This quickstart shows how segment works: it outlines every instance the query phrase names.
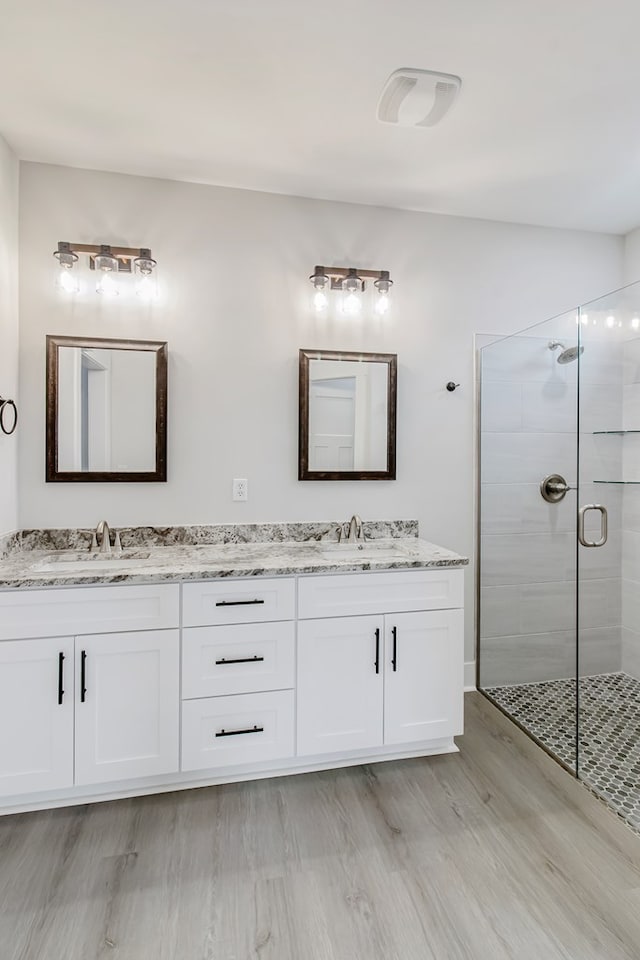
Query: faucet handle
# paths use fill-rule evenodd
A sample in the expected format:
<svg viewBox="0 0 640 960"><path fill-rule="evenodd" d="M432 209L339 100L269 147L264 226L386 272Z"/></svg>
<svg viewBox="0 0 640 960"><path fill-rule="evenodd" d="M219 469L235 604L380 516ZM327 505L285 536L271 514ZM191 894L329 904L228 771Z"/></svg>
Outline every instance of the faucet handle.
<svg viewBox="0 0 640 960"><path fill-rule="evenodd" d="M122 548L120 536L119 531L116 530L115 533L113 549L115 553L122 553Z"/></svg>
<svg viewBox="0 0 640 960"><path fill-rule="evenodd" d="M92 536L90 550L90 552L97 552L98 548L96 533L97 532L93 531Z"/></svg>

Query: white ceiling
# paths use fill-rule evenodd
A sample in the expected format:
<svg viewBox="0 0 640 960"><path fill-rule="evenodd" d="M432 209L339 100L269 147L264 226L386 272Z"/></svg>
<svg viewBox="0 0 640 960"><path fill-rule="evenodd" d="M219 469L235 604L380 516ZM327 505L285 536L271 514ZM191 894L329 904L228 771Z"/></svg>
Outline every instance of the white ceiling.
<svg viewBox="0 0 640 960"><path fill-rule="evenodd" d="M21 158L40 161L307 196L509 221L624 233L640 224L640 3L636 0L381 0L132 0L0 0L0 130ZM451 114L434 129L401 128L376 121L376 105L383 83L394 69L409 66L460 74L463 90Z"/></svg>

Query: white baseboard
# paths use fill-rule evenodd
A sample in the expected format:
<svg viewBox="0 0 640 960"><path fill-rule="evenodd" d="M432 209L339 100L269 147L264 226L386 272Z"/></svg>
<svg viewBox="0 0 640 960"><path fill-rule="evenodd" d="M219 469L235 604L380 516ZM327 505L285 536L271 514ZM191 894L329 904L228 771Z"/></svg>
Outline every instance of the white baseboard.
<svg viewBox="0 0 640 960"><path fill-rule="evenodd" d="M469 662L465 662L464 667L464 688L465 692L468 692L476 690L476 664L474 660Z"/></svg>

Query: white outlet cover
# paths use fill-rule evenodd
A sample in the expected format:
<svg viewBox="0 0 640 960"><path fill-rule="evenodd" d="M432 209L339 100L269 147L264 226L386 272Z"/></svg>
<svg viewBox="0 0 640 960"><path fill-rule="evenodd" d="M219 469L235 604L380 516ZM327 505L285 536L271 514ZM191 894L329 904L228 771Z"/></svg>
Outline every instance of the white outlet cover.
<svg viewBox="0 0 640 960"><path fill-rule="evenodd" d="M232 497L233 501L246 501L248 498L248 480L245 478L236 478L233 480Z"/></svg>

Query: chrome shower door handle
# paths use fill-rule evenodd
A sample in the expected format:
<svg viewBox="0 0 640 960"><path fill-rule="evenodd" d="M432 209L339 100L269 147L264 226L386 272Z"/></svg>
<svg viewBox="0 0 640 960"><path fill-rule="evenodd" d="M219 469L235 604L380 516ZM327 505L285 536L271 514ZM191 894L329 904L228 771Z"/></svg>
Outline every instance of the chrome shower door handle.
<svg viewBox="0 0 640 960"><path fill-rule="evenodd" d="M578 538L581 545L585 547L601 547L607 542L608 534L608 514L605 506L598 504L588 504L581 507L578 512ZM601 517L601 536L599 540L595 541L587 540L585 536L585 515L592 510L600 511Z"/></svg>

